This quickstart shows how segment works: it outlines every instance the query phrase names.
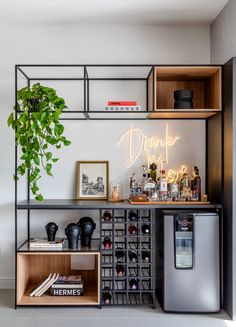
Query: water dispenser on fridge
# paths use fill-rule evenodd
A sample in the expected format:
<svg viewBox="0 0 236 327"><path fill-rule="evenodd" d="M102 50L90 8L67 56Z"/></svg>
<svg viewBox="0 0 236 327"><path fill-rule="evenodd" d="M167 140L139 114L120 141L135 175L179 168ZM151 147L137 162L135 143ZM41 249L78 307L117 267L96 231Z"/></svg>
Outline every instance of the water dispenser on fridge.
<svg viewBox="0 0 236 327"><path fill-rule="evenodd" d="M220 279L219 256L219 216L217 212L200 212L178 211L162 211L157 218L157 296L164 310L176 312L216 312L220 310Z"/></svg>

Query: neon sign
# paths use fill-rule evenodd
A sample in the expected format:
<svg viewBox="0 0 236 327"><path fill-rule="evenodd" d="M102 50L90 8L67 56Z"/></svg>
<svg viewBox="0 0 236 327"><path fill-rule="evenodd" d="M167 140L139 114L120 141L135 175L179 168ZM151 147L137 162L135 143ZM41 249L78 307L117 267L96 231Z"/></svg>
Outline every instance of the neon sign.
<svg viewBox="0 0 236 327"><path fill-rule="evenodd" d="M174 146L180 138L179 136L171 136L169 133L169 127L166 123L165 132L165 138L163 139L155 136L147 137L140 128L135 128L131 125L129 129L123 133L117 143L119 145L123 143L126 139L128 140L129 158L127 168L131 167L137 160L141 154L145 153L144 154L146 158L148 167L152 162L160 165L161 168L163 168L163 162L168 163L169 157L168 152L170 147ZM162 153L156 151L160 149Z"/></svg>

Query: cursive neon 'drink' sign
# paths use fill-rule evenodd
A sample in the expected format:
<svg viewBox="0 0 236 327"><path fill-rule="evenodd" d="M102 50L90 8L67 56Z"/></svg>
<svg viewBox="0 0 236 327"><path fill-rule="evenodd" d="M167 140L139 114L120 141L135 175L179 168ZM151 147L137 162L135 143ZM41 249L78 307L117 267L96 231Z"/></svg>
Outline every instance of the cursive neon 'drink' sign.
<svg viewBox="0 0 236 327"><path fill-rule="evenodd" d="M169 133L169 127L166 123L165 130L165 134L164 138L160 138L156 136L152 136L150 137L146 136L140 128L136 128L131 125L130 128L123 133L117 143L119 146L123 143L127 144L128 148L129 158L127 168L131 167L138 159L142 155L144 154L146 158L148 167L152 162L160 165L161 169L163 166L163 162L168 163L169 158L168 154L169 148L175 145L180 138L179 136L171 136Z"/></svg>

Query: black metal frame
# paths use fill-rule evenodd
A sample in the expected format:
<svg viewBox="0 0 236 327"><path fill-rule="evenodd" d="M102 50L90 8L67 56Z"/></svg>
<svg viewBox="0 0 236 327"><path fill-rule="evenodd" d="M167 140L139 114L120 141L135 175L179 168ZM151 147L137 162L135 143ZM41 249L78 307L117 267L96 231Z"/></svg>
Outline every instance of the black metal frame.
<svg viewBox="0 0 236 327"><path fill-rule="evenodd" d="M82 81L84 89L83 100L84 98L84 106L83 110L68 111L64 111L61 120L131 120L146 120L147 113L155 112L154 102L154 83L153 81L152 103L153 101L152 111L148 111L148 79L156 67L169 66L200 66L198 65L158 65L153 64L145 65L124 64L108 65L95 65L91 64L85 65L78 65L74 64L68 65L53 65L49 64L37 65L31 65L24 64L20 65L15 65L15 106L17 103L17 97L19 73L26 79L28 87L32 81L50 80L69 81ZM95 111L90 110L89 97L90 81L94 80L101 81L105 80L110 81L122 80L125 81L146 81L146 107L144 111L138 112L117 112ZM31 210L46 210L50 209L67 210L76 210L84 208L79 204L74 204L62 206L57 204L51 205L50 204L42 205L32 204L30 200L30 190L28 181L27 183L27 202L21 205L18 204L18 199L17 178L15 181L15 276L17 276L17 253L22 252L20 249L24 243L28 241L30 237L30 216ZM149 67L150 69L148 75L144 78L90 78L88 74L88 67L102 67L106 68L113 67ZM77 68L79 67L83 69L83 78L52 78L48 77L44 78L29 77L24 71L24 67L70 67ZM22 209L27 210L27 240L18 247L18 210ZM206 122L206 145L208 144L207 123L208 118L196 118L168 118L168 120L205 120ZM15 176L17 176L18 156L17 144L15 142ZM101 113L108 116L105 118L92 118L91 113L97 114ZM120 208L124 211L127 219L127 204ZM23 305L17 305L17 292L15 292L15 308ZM90 209L101 210L101 206L91 206ZM212 208L221 207L221 205L210 205L205 207ZM136 118L134 114L141 114L145 116L142 118ZM15 117L16 119L21 112L19 111L15 111ZM153 302L155 299L155 287L153 287ZM207 146L206 149L206 169L208 164L207 155ZM75 117L76 114L82 114L82 118ZM137 210L143 210L142 206L137 206ZM17 291L17 278L15 278L15 287ZM122 115L130 114L129 117L123 117ZM167 120L166 118L158 118L158 120ZM141 300L141 292L140 295L140 304L144 305ZM115 118L111 116L115 114L119 115ZM126 300L127 298L128 290L126 287ZM216 114L221 114L221 112L216 112ZM115 211L115 207L110 210ZM158 206L158 208L163 208L163 206ZM181 208L187 208L187 205ZM154 257L155 253L153 252L152 256ZM102 295L102 286L101 288L101 297ZM200 65L203 66L211 66L209 65ZM152 228L153 232L156 228ZM206 186L208 184L206 179ZM155 252L155 245L153 250Z"/></svg>

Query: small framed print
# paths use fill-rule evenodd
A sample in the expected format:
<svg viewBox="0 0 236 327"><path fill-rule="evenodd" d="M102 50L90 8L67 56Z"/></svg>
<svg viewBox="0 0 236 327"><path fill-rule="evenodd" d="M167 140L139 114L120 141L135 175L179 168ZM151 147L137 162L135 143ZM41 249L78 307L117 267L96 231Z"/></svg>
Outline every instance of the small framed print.
<svg viewBox="0 0 236 327"><path fill-rule="evenodd" d="M109 161L77 161L77 199L92 200L99 200L99 199L103 200L108 199L109 172Z"/></svg>

